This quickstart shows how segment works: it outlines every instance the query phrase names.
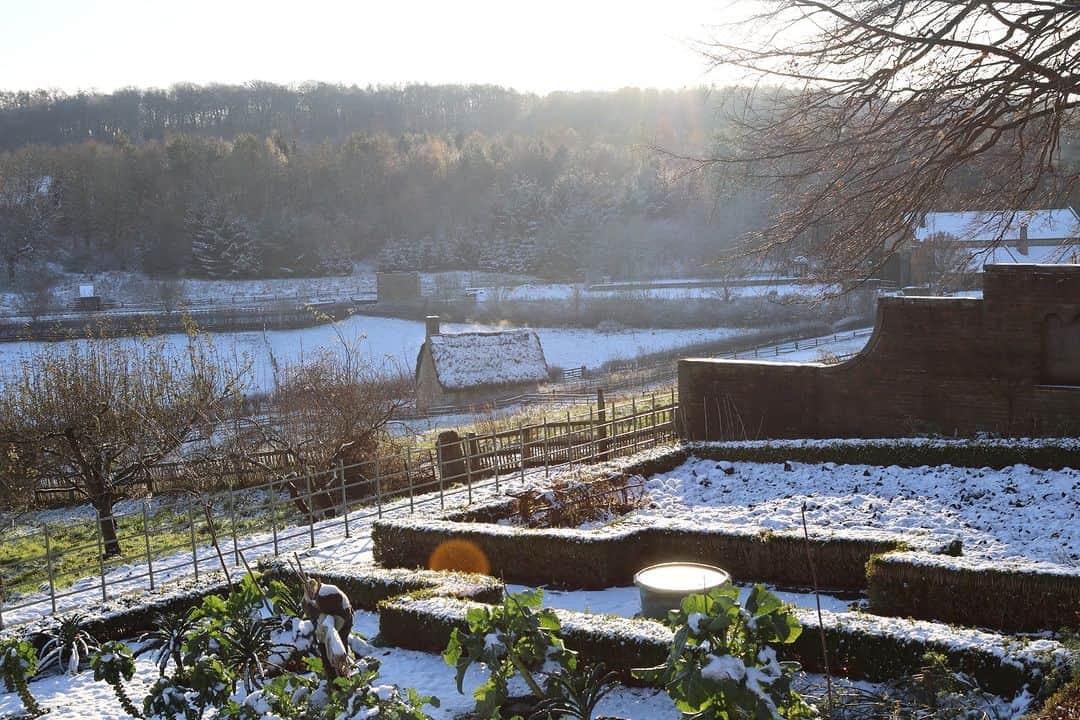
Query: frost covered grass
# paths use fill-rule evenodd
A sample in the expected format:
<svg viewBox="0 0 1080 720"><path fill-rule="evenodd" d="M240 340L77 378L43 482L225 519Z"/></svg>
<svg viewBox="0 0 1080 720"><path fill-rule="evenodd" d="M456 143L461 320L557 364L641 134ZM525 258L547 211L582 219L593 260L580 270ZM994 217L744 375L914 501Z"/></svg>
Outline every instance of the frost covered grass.
<svg viewBox="0 0 1080 720"><path fill-rule="evenodd" d="M20 594L48 590L51 571L53 585L58 591L67 588L99 567L98 526L91 505L80 505L72 508L49 510L13 518L0 535L0 569L8 602L17 602ZM106 571L133 560L161 559L182 549L190 549L192 543L205 548L211 543L211 534L202 509L193 497L185 493L174 493L151 500L126 500L113 508L118 525L117 533L124 555L103 560ZM263 490L235 492L236 506L234 512L226 512L226 494L210 496L214 506L214 521L219 537L231 537L232 533L246 534L265 527L268 493ZM286 495L279 493L278 506L290 512L294 509ZM41 526L45 522L49 527L48 542ZM145 515L141 512L144 501L147 507Z"/></svg>
<svg viewBox="0 0 1080 720"><path fill-rule="evenodd" d="M650 504L626 516L628 520L683 519L701 524L742 525L771 530L800 529L803 503L807 505L807 520L812 531L889 532L923 540L961 538L965 557L1080 567L1080 471L1073 469L1045 470L1019 465L999 469L944 466L904 468L889 466L783 463L724 462L693 457L675 469L657 474L645 482Z"/></svg>

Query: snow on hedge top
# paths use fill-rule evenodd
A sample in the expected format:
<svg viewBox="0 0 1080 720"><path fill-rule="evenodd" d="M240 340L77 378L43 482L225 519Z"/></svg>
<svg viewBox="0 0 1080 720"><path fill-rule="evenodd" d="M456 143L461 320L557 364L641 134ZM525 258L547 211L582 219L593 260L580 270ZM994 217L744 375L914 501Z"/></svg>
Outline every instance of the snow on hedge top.
<svg viewBox="0 0 1080 720"><path fill-rule="evenodd" d="M537 334L533 330L520 329L508 331L460 333L433 335L429 340L435 370L440 383L444 389L463 389L472 387L537 382L548 379L548 366Z"/></svg>

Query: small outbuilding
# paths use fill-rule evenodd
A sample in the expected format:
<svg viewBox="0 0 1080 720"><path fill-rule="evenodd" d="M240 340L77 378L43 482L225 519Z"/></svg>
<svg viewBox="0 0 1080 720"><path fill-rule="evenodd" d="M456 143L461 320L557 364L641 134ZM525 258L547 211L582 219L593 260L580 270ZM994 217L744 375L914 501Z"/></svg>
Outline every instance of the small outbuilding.
<svg viewBox="0 0 1080 720"><path fill-rule="evenodd" d="M427 336L418 356L415 371L417 410L426 411L435 406L474 404L534 391L549 378L549 370L539 338L533 330L521 329L501 331L442 334L438 317L428 317L427 322Z"/></svg>

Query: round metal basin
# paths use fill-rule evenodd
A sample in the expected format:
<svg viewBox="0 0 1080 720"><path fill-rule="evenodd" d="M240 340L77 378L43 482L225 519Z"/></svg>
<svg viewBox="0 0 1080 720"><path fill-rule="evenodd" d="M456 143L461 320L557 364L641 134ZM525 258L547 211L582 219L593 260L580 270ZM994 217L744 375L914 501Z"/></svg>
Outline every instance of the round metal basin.
<svg viewBox="0 0 1080 720"><path fill-rule="evenodd" d="M642 616L657 619L665 619L669 610L679 608L683 599L689 595L708 591L730 581L731 577L729 573L718 567L703 564L683 562L674 562L650 566L641 570L634 575L634 582L639 590L641 600Z"/></svg>

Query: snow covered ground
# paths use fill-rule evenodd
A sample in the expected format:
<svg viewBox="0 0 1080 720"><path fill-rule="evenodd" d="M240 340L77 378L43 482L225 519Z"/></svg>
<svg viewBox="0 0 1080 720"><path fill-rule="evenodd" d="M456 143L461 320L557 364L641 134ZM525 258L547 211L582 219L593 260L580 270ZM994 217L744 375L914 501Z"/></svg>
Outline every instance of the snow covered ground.
<svg viewBox="0 0 1080 720"><path fill-rule="evenodd" d="M472 691L486 679L476 664L468 670L463 685L464 693L459 695L454 682L454 669L446 664L440 655L392 648L374 648L374 655L380 662L380 683L416 688L421 694L437 696L441 705L439 709L425 708L435 720L449 720L473 709ZM57 720L121 720L129 717L121 708L108 684L94 681L91 670L85 670L76 677L50 676L31 682L30 690L43 706L52 709L48 716ZM674 720L680 716L663 690L621 687L603 700L597 713L646 720ZM157 676L157 668L146 656L136 660L136 675L126 686L138 706ZM378 632L378 616L371 612L356 612L353 629L372 639ZM0 693L0 718L22 711L20 701L14 694ZM518 680L510 687L514 693L524 695L528 693L523 681Z"/></svg>
<svg viewBox="0 0 1080 720"><path fill-rule="evenodd" d="M543 607L554 608L601 615L611 615L630 618L635 617L641 610L639 590L635 586L609 588L598 590L566 590L544 589ZM833 612L847 612L865 604L861 599L849 599L823 594L820 597L822 610ZM781 601L803 608L812 609L816 608L814 594L781 591L768 587ZM752 587L753 583L736 583L742 590L740 598L744 602ZM532 588L515 585L506 585L507 592L513 593Z"/></svg>
<svg viewBox="0 0 1080 720"><path fill-rule="evenodd" d="M964 556L989 560L1080 567L1080 469L1042 470L1020 465L999 470L945 466L909 468L850 465L790 463L791 471L785 471L783 464L734 463L729 475L721 462L692 458L676 469L647 479L646 488L651 504L630 514L624 522L649 522L658 518L685 518L688 522L799 530L801 504L808 503L807 518L811 531L895 532L926 539L962 538Z"/></svg>
<svg viewBox="0 0 1080 720"><path fill-rule="evenodd" d="M625 359L700 343L714 342L735 336L745 331L729 328L638 330L633 329L605 332L586 329L536 328L549 365L571 368L583 366L594 368L609 360ZM281 363L293 362L322 348L339 346L340 341L334 326L321 325L302 329L212 334L217 349L227 358L247 358L254 366L254 390L269 390L273 379L271 356ZM357 341L361 351L372 364L385 369L401 369L412 375L417 355L425 337L425 323L393 318L354 316L339 323L337 328L349 343ZM34 342L0 343L0 364L12 364L44 343ZM443 331L449 333L500 329L487 325L443 323ZM162 338L170 347L181 348L187 339L176 333Z"/></svg>

